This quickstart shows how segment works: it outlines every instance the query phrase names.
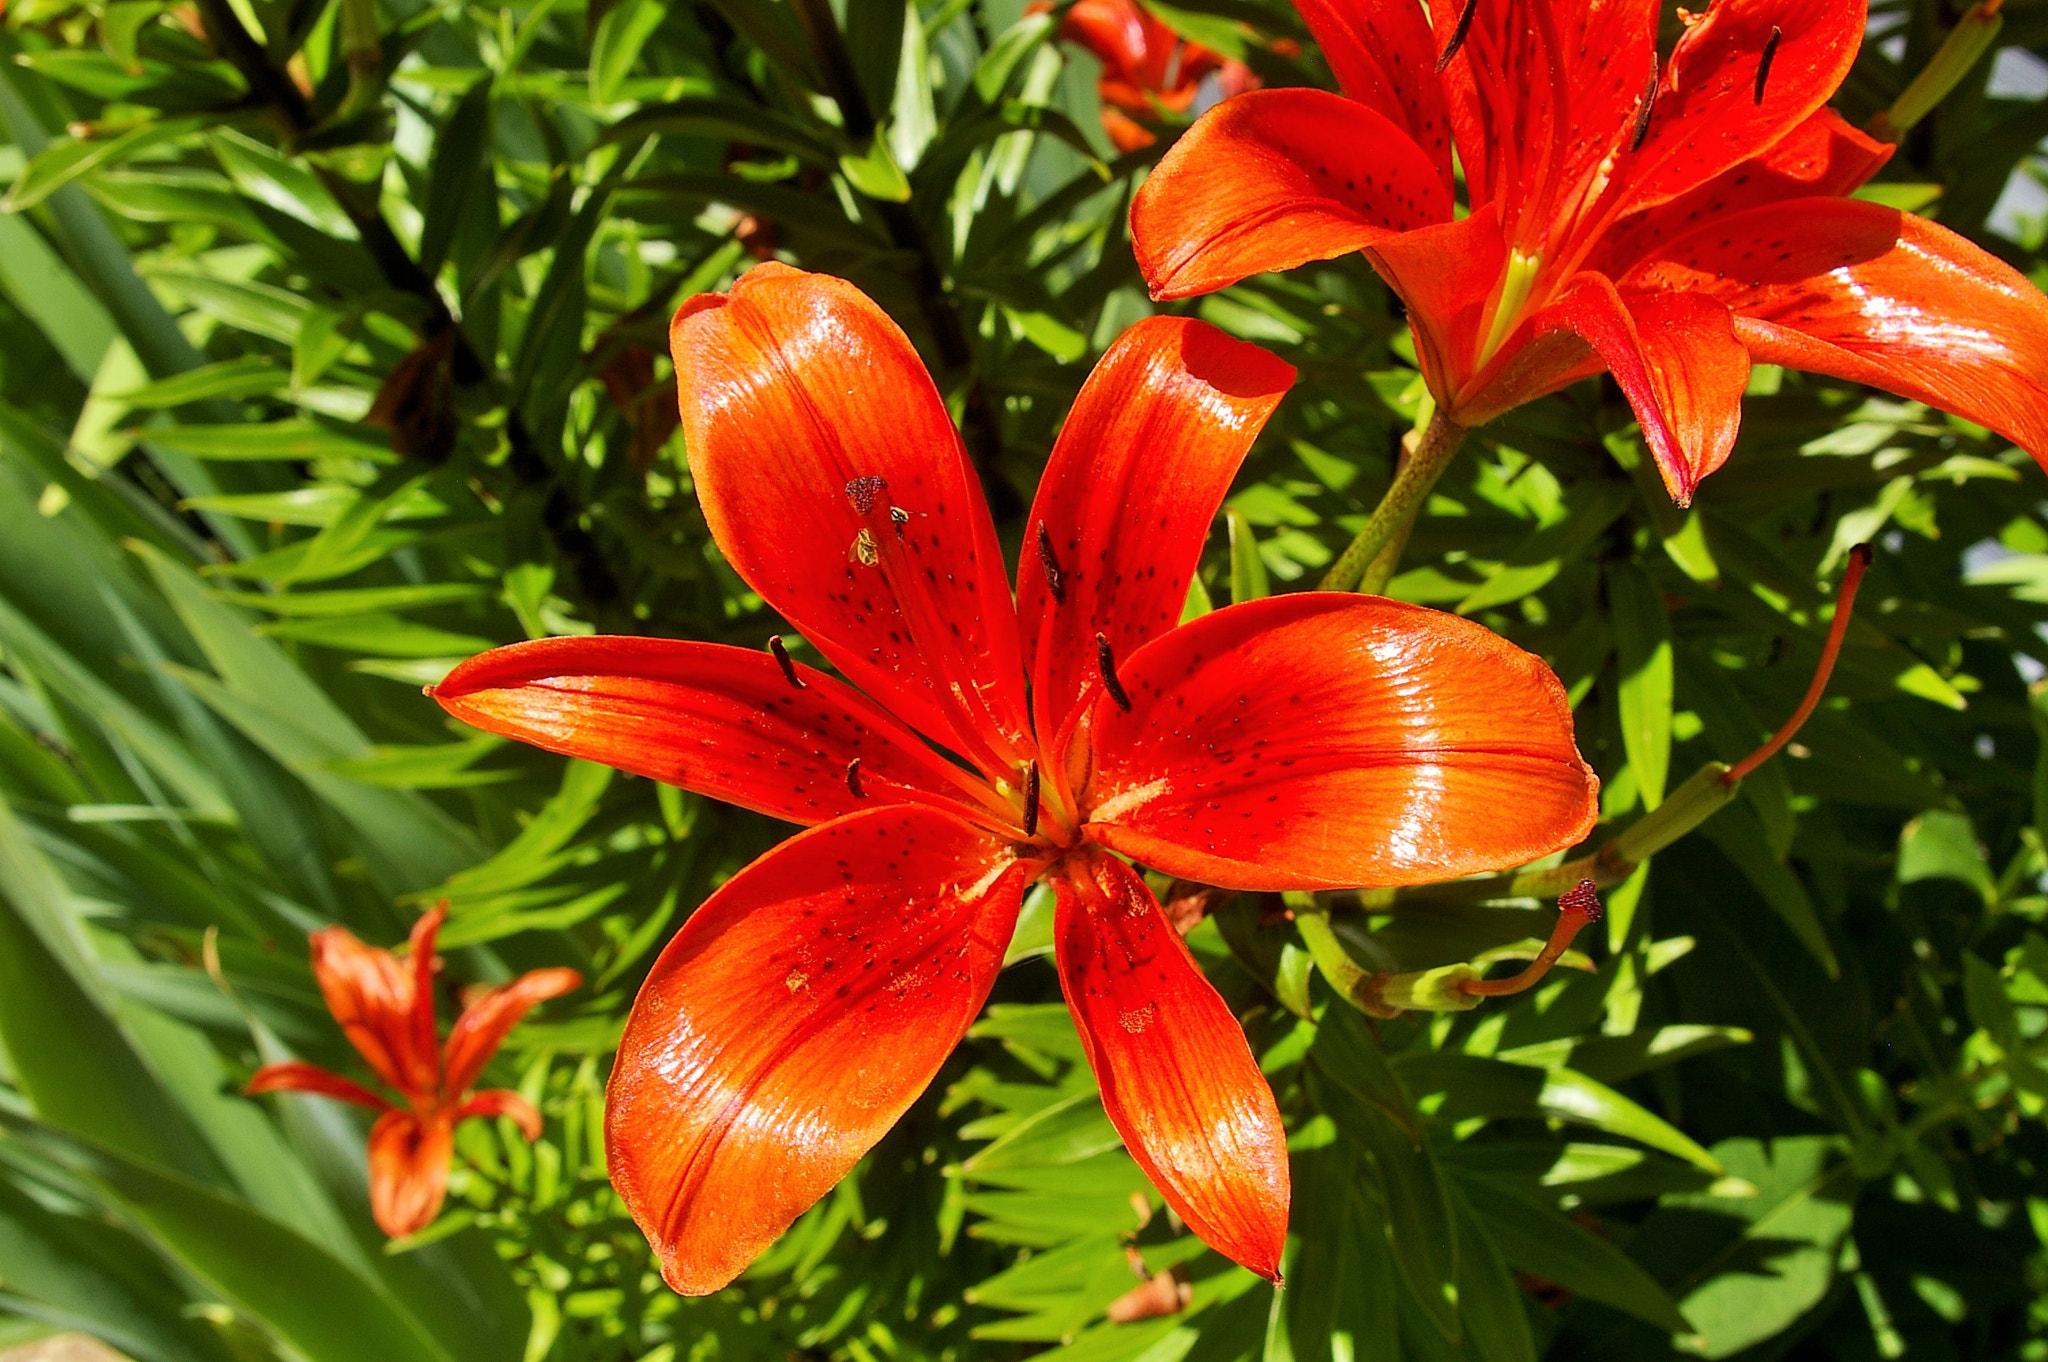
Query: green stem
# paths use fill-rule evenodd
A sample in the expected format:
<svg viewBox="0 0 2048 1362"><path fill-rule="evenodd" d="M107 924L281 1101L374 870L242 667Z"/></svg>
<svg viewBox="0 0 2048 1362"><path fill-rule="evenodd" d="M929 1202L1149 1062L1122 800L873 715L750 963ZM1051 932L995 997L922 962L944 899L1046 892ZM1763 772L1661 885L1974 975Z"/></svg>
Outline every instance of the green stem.
<svg viewBox="0 0 2048 1362"><path fill-rule="evenodd" d="M1406 536L1406 529L1468 432L1438 411L1418 438L1413 452L1398 465L1395 479L1365 525L1323 579L1320 590L1357 590L1387 546ZM1391 576L1391 562L1386 565L1386 576Z"/></svg>

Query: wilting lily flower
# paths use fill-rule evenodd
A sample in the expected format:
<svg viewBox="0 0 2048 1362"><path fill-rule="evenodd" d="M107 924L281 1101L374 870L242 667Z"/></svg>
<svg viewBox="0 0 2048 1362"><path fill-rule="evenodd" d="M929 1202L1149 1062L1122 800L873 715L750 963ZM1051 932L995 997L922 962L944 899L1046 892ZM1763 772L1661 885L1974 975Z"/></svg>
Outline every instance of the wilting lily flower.
<svg viewBox="0 0 2048 1362"><path fill-rule="evenodd" d="M1122 335L1088 378L1058 440L1029 518L1014 602L987 507L941 398L901 330L848 283L764 263L731 291L686 302L671 330L695 492L728 563L847 679L800 664L776 637L765 651L647 638L565 637L512 645L462 663L433 693L470 724L810 826L735 875L686 922L652 969L630 1016L609 1086L607 1132L611 1176L680 1292L721 1288L852 1167L914 1101L979 1012L1002 962L1027 885L1045 878L1056 892L1056 967L1110 1118L1170 1206L1209 1244L1270 1278L1284 1246L1289 1177L1281 1118L1242 1032L1123 853L1167 874L1249 891L1410 884L1527 862L1576 841L1593 822L1596 781L1577 753L1564 691L1542 663L1470 621L1397 602L1312 592L1237 604L1177 627L1205 533L1249 445L1294 377L1276 358L1191 319L1152 318Z"/></svg>
<svg viewBox="0 0 2048 1362"><path fill-rule="evenodd" d="M1155 144L1162 113L1185 113L1197 98L1203 81L1214 74L1219 98L1258 87L1259 79L1243 64L1181 37L1136 0L1077 0L1060 23L1059 37L1089 50L1103 64L1098 86L1104 129L1121 152ZM1029 10L1050 10L1049 0L1042 0Z"/></svg>
<svg viewBox="0 0 2048 1362"><path fill-rule="evenodd" d="M541 1134L541 1115L523 1098L509 1090L470 1091L494 1052L530 1007L578 987L581 975L567 967L532 971L511 982L487 989L465 1008L444 1042L438 1039L432 983L437 962L433 941L445 917L445 905L437 905L414 924L407 959L366 945L343 927L326 928L311 935L312 968L330 1011L369 1067L407 1104L402 1108L352 1080L300 1060L265 1065L245 1085L247 1094L281 1091L316 1093L382 1112L370 1131L368 1156L372 1212L378 1226L392 1238L413 1234L431 1224L443 1203L456 1123L472 1117L509 1116L531 1141Z"/></svg>
<svg viewBox="0 0 2048 1362"><path fill-rule="evenodd" d="M1629 397L1671 496L1682 504L1731 451L1752 360L1862 381L1967 417L2048 459L2048 301L2013 269L1941 226L1847 194L1873 175L1890 153L1823 106L1847 73L1864 34L1865 0L1716 0L1659 64L1654 0L1471 0L1433 5L1434 31L1418 0L1296 0L1346 93L1293 89L1249 93L1208 112L1171 150L1135 199L1132 222L1139 260L1157 298L1206 293L1253 274L1360 251L1407 305L1421 367L1443 418L1463 428L1606 368ZM1452 148L1468 187L1469 216L1454 216Z"/></svg>

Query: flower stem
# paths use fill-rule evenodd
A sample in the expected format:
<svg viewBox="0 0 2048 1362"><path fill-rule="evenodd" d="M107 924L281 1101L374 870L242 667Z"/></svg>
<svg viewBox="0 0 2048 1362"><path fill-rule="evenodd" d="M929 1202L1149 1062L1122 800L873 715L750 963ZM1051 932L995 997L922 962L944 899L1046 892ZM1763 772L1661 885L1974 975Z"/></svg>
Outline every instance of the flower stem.
<svg viewBox="0 0 2048 1362"><path fill-rule="evenodd" d="M1451 421L1439 409L1422 432L1412 452L1398 464L1395 479L1366 524L1320 582L1320 590L1359 590L1385 548L1405 538L1406 530L1468 431ZM1384 566L1377 585L1382 586L1393 570L1391 561Z"/></svg>

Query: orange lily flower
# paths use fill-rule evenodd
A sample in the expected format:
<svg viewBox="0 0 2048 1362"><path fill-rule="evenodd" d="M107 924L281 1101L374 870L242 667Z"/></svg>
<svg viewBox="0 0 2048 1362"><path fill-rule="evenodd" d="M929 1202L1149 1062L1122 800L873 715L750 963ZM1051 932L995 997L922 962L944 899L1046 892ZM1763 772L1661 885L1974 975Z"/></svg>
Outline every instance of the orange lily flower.
<svg viewBox="0 0 2048 1362"><path fill-rule="evenodd" d="M1626 392L1672 497L1682 505L1730 453L1753 360L1861 381L1963 416L2048 459L2048 300L2012 268L1952 232L1916 216L1849 197L1891 153L1824 106L1849 70L1865 31L1865 0L1716 0L1659 64L1654 0L1469 0L1432 6L1434 30L1416 0L1295 0L1343 86L1344 96L1300 88L1249 93L1208 112L1169 152L1134 201L1136 253L1156 298L1207 293L1253 274L1360 251L1406 304L1422 370L1443 418L1465 428L1605 368ZM1453 147L1466 183L1469 215L1454 213Z"/></svg>
<svg viewBox="0 0 2048 1362"><path fill-rule="evenodd" d="M1224 97L1259 87L1261 82L1243 63L1224 57L1200 44L1182 38L1136 0L1077 0L1060 22L1059 37L1089 50L1103 64L1098 86L1104 128L1116 148L1126 152L1156 143L1161 112L1184 113L1194 102L1204 79L1215 73ZM1041 0L1026 12L1051 10L1050 0Z"/></svg>
<svg viewBox="0 0 2048 1362"><path fill-rule="evenodd" d="M470 1090L512 1028L533 1005L576 989L582 978L573 968L541 969L485 991L466 1007L444 1042L438 1040L434 1005L435 937L445 918L445 903L423 915L412 929L408 959L364 944L344 927L328 927L310 936L313 972L333 1016L370 1068L407 1103L403 1109L352 1080L301 1060L264 1065L246 1084L246 1094L291 1090L328 1096L381 1112L369 1135L368 1158L372 1212L377 1225L393 1239L413 1234L432 1224L443 1203L456 1123L472 1117L511 1117L530 1141L538 1138L543 1124L538 1110L509 1090Z"/></svg>
<svg viewBox="0 0 2048 1362"><path fill-rule="evenodd" d="M720 1289L848 1171L916 1099L979 1012L1001 965L1028 884L1049 879L1056 895L1056 967L1111 1121L1168 1203L1204 1241L1264 1276L1276 1276L1289 1201L1285 1130L1241 1029L1123 853L1167 874L1250 891L1411 884L1527 862L1577 841L1594 820L1596 780L1577 754L1565 693L1543 663L1468 620L1392 601L1324 592L1236 604L1177 627L1208 526L1247 450L1295 375L1274 356L1187 318L1150 318L1113 343L1078 395L1032 507L1014 602L987 506L941 396L897 325L848 283L772 263L682 307L671 327L685 437L698 499L727 562L847 679L799 664L776 636L765 650L649 638L564 637L511 645L463 662L432 693L465 722L808 826L727 881L682 927L649 973L628 1020L608 1092L609 1172L679 1292Z"/></svg>

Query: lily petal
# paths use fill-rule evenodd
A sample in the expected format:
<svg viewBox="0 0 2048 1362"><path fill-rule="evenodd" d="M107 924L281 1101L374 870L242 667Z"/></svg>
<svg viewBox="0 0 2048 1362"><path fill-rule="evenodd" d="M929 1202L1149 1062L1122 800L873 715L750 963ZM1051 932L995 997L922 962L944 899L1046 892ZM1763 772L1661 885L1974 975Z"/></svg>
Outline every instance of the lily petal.
<svg viewBox="0 0 2048 1362"><path fill-rule="evenodd" d="M367 946L346 929L338 926L315 931L310 938L312 968L331 1014L363 1058L387 1085L409 1095L434 1091L438 1057L432 1048L420 1054L413 1029L414 972L391 951Z"/></svg>
<svg viewBox="0 0 2048 1362"><path fill-rule="evenodd" d="M465 1009L452 1028L445 1046L444 1091L449 1098L456 1098L473 1086L486 1064L527 1011L542 1002L572 991L583 982L578 970L558 967L527 972L509 983L490 988Z"/></svg>
<svg viewBox="0 0 2048 1362"><path fill-rule="evenodd" d="M1587 341L1604 361L1631 404L1673 502L1688 506L1700 479L1722 466L1734 445L1751 366L1749 352L1735 336L1729 308L1714 299L1691 293L1641 294L1625 300L1605 277L1587 272L1561 301L1536 319L1538 329L1567 328Z"/></svg>
<svg viewBox="0 0 2048 1362"><path fill-rule="evenodd" d="M1418 358L1428 385L1452 418L1467 424L1477 423L1462 410L1474 375L1489 305L1494 299L1509 256L1496 205L1487 204L1456 222L1446 222L1388 238L1366 252L1368 261L1406 304Z"/></svg>
<svg viewBox="0 0 2048 1362"><path fill-rule="evenodd" d="M1074 704L1098 681L1097 635L1107 638L1120 658L1178 623L1211 521L1250 446L1295 377L1295 369L1263 350L1189 318L1155 317L1136 324L1115 341L1084 384L1058 439L1032 506L1017 582L1018 613L1032 680L1037 733L1055 735Z"/></svg>
<svg viewBox="0 0 2048 1362"><path fill-rule="evenodd" d="M1471 620L1382 598L1310 591L1234 605L1186 624L1146 646L1119 668L1130 712L1101 697L1090 711L1093 769L1082 789L1089 837L1162 872L1223 887L1258 891L1417 884L1521 865L1576 843L1595 822L1598 781L1576 751L1570 707L1560 683L1542 662Z"/></svg>
<svg viewBox="0 0 2048 1362"><path fill-rule="evenodd" d="M347 1078L306 1062L294 1060L264 1065L254 1073L244 1087L244 1093L252 1096L268 1092L287 1091L321 1095L381 1111L391 1110L391 1104L375 1092Z"/></svg>
<svg viewBox="0 0 2048 1362"><path fill-rule="evenodd" d="M1301 89L1251 91L1215 106L1182 135L1149 176L1132 203L1131 226L1137 260L1155 299L1179 298L1215 290L1251 275L1347 254L1411 228L1450 220L1451 193L1428 153L1382 113L1328 92Z"/></svg>
<svg viewBox="0 0 2048 1362"><path fill-rule="evenodd" d="M1295 8L1309 28L1346 96L1378 112L1408 133L1435 165L1448 190L1452 184L1451 137L1441 86L1431 75L1438 53L1427 15L1415 0L1295 0Z"/></svg>
<svg viewBox="0 0 2048 1362"><path fill-rule="evenodd" d="M702 1295L722 1288L855 1165L921 1093L983 1005L1014 926L1030 864L1014 861L1006 844L938 811L902 805L853 815L800 834L741 870L688 919L654 966L629 1016L608 1093L606 1133L611 1179L660 1258L665 1279L681 1294Z"/></svg>
<svg viewBox="0 0 2048 1362"><path fill-rule="evenodd" d="M1831 97L1848 72L1864 36L1866 0L1717 0L1705 14L1690 21L1667 63L1645 139L1636 150L1625 154L1615 178L1626 186L1624 211L1637 211L1674 200L1769 147L1798 128Z"/></svg>
<svg viewBox="0 0 2048 1362"><path fill-rule="evenodd" d="M1655 56L1656 5L1641 0L1459 0L1431 6L1436 42L1445 51L1456 41L1458 50L1441 77L1474 205L1496 202L1509 240L1529 252L1546 250L1560 217L1566 220L1605 187L1606 161L1628 135Z"/></svg>
<svg viewBox="0 0 2048 1362"><path fill-rule="evenodd" d="M537 640L492 650L460 664L431 694L452 715L473 726L564 754L589 759L807 826L881 803L926 802L966 806L984 786L934 752L884 710L835 678L793 661L787 674L769 653L698 642L595 635ZM861 794L855 794L846 770L859 760Z"/></svg>
<svg viewBox="0 0 2048 1362"><path fill-rule="evenodd" d="M1865 183L1889 160L1895 148L1861 132L1832 109L1822 107L1766 151L1669 202L1626 218L1608 231L1589 262L1589 268L1617 279L1636 263L1703 224L1719 222L1747 209L1795 198L1848 195Z"/></svg>
<svg viewBox="0 0 2048 1362"><path fill-rule="evenodd" d="M408 963L412 977L409 1036L410 1050L407 1066L409 1085L405 1090L409 1093L434 1092L441 1073L441 1055L438 1043L434 983L437 960L435 945L437 934L447 915L447 904L444 900L435 904L414 923L409 936Z"/></svg>
<svg viewBox="0 0 2048 1362"><path fill-rule="evenodd" d="M457 1120L485 1117L505 1117L513 1120L529 1143L538 1139L543 1131L543 1120L537 1109L521 1095L510 1090L494 1089L476 1093L455 1110Z"/></svg>
<svg viewBox="0 0 2048 1362"><path fill-rule="evenodd" d="M2048 298L2011 267L1944 227L1881 205L1852 199L1817 198L1788 201L1711 224L1673 243L1628 276L1623 287L1695 292L1723 303L1735 314L1735 334L1756 360L1863 382L1940 408L1992 429L2048 464Z"/></svg>
<svg viewBox="0 0 2048 1362"><path fill-rule="evenodd" d="M903 332L873 302L843 280L769 263L752 268L727 295L702 295L683 304L671 329L683 421L697 496L716 541L735 570L853 682L928 736L987 765L1006 767L1030 754L1016 622L1001 555L982 492L939 394Z"/></svg>
<svg viewBox="0 0 2048 1362"><path fill-rule="evenodd" d="M1062 985L1110 1118L1129 1150L1170 1205L1205 1243L1268 1279L1276 1281L1285 1238L1290 1188L1286 1135L1273 1095L1227 1005L1202 973L1143 880L1122 861L1098 853L1056 880L1056 954Z"/></svg>
<svg viewBox="0 0 2048 1362"><path fill-rule="evenodd" d="M423 1118L411 1111L397 1110L382 1115L372 1127L367 1148L372 1216L385 1235L398 1239L419 1232L434 1221L445 1199L448 1169L453 1150L453 1119L444 1115Z"/></svg>

